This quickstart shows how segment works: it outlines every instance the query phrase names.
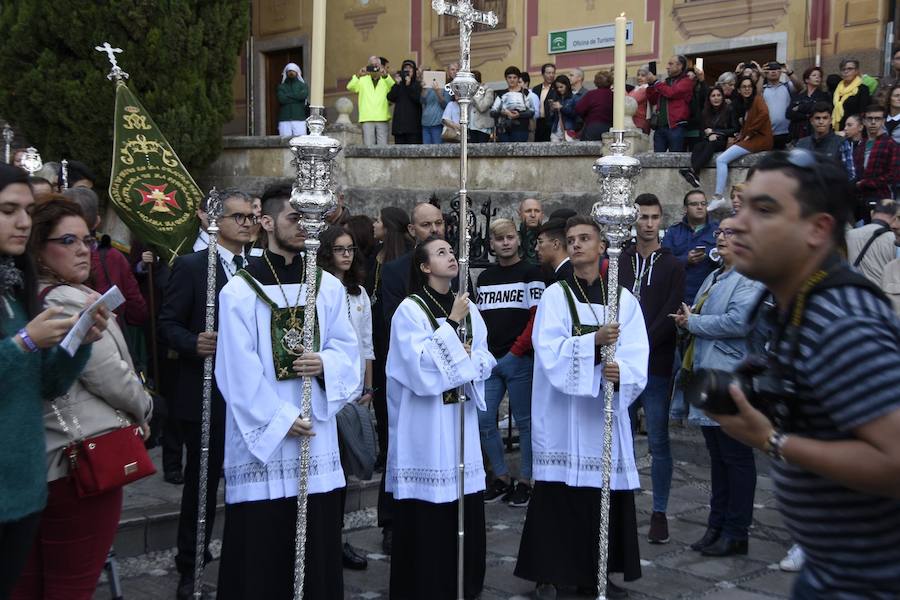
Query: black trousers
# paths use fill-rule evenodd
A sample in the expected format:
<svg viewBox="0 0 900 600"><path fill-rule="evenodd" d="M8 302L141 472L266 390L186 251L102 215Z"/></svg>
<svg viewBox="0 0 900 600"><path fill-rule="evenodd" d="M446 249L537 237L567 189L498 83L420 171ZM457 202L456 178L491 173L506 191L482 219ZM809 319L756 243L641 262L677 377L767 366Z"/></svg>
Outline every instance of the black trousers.
<svg viewBox="0 0 900 600"><path fill-rule="evenodd" d="M280 499L227 504L222 554L218 582L218 600L290 600L294 597L293 584L297 506L296 496ZM343 598L343 579L340 494L338 490L308 495L305 559L304 598L328 600Z"/></svg>
<svg viewBox="0 0 900 600"><path fill-rule="evenodd" d="M487 133L481 131L469 129L468 134L468 138L469 142L476 143L486 143L490 142L490 135Z"/></svg>
<svg viewBox="0 0 900 600"><path fill-rule="evenodd" d="M534 142L550 142L551 126L551 121L545 118L536 118L535 137Z"/></svg>
<svg viewBox="0 0 900 600"><path fill-rule="evenodd" d="M41 512L37 512L15 521L0 522L0 600L7 600L9 593L18 579L28 558L40 524Z"/></svg>
<svg viewBox="0 0 900 600"><path fill-rule="evenodd" d="M725 151L727 144L727 139L720 136L714 141L710 141L704 136L694 144L691 156L691 165L693 172L699 176L700 170L709 163L715 153Z"/></svg>
<svg viewBox="0 0 900 600"><path fill-rule="evenodd" d="M201 423L181 420L179 425L183 434L187 452L183 491L177 536L177 553L175 560L178 572L183 575L192 574L195 566L200 462L200 449ZM224 418L214 412L211 424L207 487L206 528L206 561L210 559L208 547L215 520L217 493L221 476L224 457Z"/></svg>

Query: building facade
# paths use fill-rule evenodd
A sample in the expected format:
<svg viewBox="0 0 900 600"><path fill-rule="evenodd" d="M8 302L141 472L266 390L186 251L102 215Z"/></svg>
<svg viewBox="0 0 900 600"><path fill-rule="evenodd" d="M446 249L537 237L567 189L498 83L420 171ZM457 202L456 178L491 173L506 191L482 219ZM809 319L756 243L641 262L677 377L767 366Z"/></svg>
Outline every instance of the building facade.
<svg viewBox="0 0 900 600"><path fill-rule="evenodd" d="M860 59L863 72L880 77L888 63L887 54L897 38L896 0L620 0L474 0L476 7L496 12L500 20L496 29L477 28L472 37L472 68L480 70L486 83L502 88L504 68L512 64L531 73L533 85L540 81L541 65L550 61L562 70L580 67L585 71L588 85L596 71L612 67L612 22L623 11L629 20L628 70L631 75L638 66L655 64L661 74L670 55L685 54L691 60L702 58L708 82L744 61L780 60L799 70L816 63L818 58L827 73L837 72L837 62L846 55ZM458 25L450 17L440 17L432 11L430 0L327 0L325 104L330 108L339 96L354 96L345 91L348 80L374 55L388 58L393 72L408 58L437 71L458 58ZM251 36L243 50L234 84L235 114L224 133L235 135L268 135L277 131L275 90L286 62L297 62L308 80L311 44L312 0L251 0Z"/></svg>

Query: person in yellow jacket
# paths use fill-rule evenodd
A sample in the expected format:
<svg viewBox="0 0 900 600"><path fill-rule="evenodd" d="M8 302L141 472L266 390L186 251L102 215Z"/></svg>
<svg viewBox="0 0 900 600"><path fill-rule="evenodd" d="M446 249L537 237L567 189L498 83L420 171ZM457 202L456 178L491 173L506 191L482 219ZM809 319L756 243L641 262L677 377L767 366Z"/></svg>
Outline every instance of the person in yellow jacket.
<svg viewBox="0 0 900 600"><path fill-rule="evenodd" d="M351 78L347 85L347 91L356 92L358 96L359 121L362 127L363 135L363 144L368 145L388 145L389 123L391 116L387 94L396 83L383 65L375 65L370 63Z"/></svg>

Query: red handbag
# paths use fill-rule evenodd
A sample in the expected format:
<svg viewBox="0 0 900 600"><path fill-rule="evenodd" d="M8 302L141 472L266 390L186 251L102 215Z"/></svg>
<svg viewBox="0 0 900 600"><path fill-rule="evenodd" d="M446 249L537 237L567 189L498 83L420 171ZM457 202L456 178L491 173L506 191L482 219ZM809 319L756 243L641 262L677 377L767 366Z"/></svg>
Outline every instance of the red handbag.
<svg viewBox="0 0 900 600"><path fill-rule="evenodd" d="M156 470L144 445L141 428L127 423L117 410L120 420L126 423L123 427L95 437L73 440L64 450L64 455L69 461L69 475L75 485L78 497L89 497L107 492L154 474ZM67 434L71 433L55 403L51 402L52 406L60 423ZM80 432L80 426L73 414L73 423Z"/></svg>

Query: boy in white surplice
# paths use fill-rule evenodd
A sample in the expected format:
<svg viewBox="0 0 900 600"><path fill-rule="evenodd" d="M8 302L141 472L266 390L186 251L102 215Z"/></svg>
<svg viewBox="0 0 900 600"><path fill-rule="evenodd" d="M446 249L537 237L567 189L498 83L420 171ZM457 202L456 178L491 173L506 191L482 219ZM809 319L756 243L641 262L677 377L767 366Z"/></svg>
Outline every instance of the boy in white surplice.
<svg viewBox="0 0 900 600"><path fill-rule="evenodd" d="M610 511L609 572L623 572L627 581L641 577L633 490L640 487L634 457L628 408L646 385L649 345L640 305L628 291L620 290L619 323L607 323L606 262L601 263L602 240L598 227L590 218L577 216L568 220L566 231L567 248L575 273L547 288L538 306L533 333L535 356L532 403L532 435L535 487L528 509L515 574L538 583L538 597L555 597L553 587L570 586L589 593L596 593L602 465L605 377L615 383ZM616 343L615 363L604 365L601 359L601 346ZM623 597L624 590L605 581L608 598Z"/></svg>

